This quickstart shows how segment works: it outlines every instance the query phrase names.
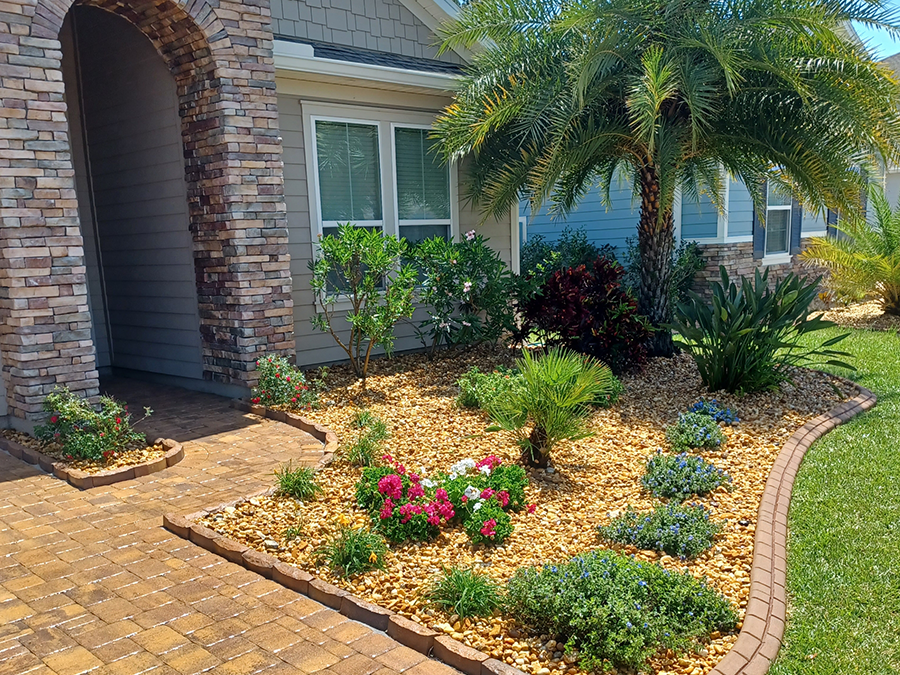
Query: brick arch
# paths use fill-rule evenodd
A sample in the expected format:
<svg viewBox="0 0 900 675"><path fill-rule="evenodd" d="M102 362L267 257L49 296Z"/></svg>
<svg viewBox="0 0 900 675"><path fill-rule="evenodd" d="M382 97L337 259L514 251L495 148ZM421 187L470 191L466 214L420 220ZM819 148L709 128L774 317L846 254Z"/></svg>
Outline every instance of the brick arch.
<svg viewBox="0 0 900 675"><path fill-rule="evenodd" d="M266 0L249 4L236 0L39 0L34 4L23 3L0 24L0 40L13 49L0 52L0 75L5 92L20 90L21 96L4 98L1 115L8 118L8 151L0 154L0 346L11 415L26 420L40 415L40 399L58 383L92 394L97 392L98 382L87 301L86 282L60 63L59 31L72 4L97 7L121 16L140 29L152 42L175 77L179 99L202 340L204 377L222 384L252 386L256 360L262 352L293 352L292 306L281 151L276 108L270 11ZM4 134L0 119L0 151Z"/></svg>

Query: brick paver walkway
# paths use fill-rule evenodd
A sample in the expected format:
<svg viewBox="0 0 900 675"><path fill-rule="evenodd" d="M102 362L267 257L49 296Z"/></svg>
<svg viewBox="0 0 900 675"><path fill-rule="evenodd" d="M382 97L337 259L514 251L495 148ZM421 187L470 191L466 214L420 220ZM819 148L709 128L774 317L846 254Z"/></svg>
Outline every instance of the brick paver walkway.
<svg viewBox="0 0 900 675"><path fill-rule="evenodd" d="M185 460L161 473L83 492L0 451L0 675L141 675L191 675L204 672L226 675L325 673L341 675L459 675L451 669L399 644L385 635L212 554L162 529L163 513L193 511L271 485L273 470L286 460L316 459L315 440L294 427L238 413L223 398L125 381L113 381L105 389L127 400L133 413L148 404L157 412L145 427L149 436L172 437L184 443Z"/></svg>

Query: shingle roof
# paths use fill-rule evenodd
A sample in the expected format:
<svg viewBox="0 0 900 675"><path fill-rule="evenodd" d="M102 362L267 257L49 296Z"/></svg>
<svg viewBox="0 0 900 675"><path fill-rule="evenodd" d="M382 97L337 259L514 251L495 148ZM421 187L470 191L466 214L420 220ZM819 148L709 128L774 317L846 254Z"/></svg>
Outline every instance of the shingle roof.
<svg viewBox="0 0 900 675"><path fill-rule="evenodd" d="M313 47L315 57L416 71L452 74L458 74L462 72L463 67L457 64L421 57L415 57L328 43L306 40L301 40L285 36L275 35L279 39L309 45Z"/></svg>

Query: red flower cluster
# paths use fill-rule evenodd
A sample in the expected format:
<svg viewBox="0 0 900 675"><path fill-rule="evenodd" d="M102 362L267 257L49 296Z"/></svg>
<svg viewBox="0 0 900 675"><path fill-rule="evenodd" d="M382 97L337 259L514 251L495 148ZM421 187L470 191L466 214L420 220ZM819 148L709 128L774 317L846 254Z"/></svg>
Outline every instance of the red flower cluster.
<svg viewBox="0 0 900 675"><path fill-rule="evenodd" d="M428 526L437 528L446 523L456 515L445 489L437 489L433 499L428 499L421 483L421 477L414 473L408 473L402 464L394 463L391 455L384 455L383 459L393 464L394 473L383 476L378 482L378 492L385 497L379 516L382 521L398 516L400 525L406 525L416 517L423 517ZM406 487L404 487L404 475L406 479Z"/></svg>
<svg viewBox="0 0 900 675"><path fill-rule="evenodd" d="M492 471L496 468L501 465L501 459L495 455L488 455L488 456L476 463L476 469L480 470L482 467L486 466Z"/></svg>
<svg viewBox="0 0 900 675"><path fill-rule="evenodd" d="M496 534L496 528L497 524L496 520L492 518L487 520L484 522L480 531L482 535L488 538L493 538Z"/></svg>

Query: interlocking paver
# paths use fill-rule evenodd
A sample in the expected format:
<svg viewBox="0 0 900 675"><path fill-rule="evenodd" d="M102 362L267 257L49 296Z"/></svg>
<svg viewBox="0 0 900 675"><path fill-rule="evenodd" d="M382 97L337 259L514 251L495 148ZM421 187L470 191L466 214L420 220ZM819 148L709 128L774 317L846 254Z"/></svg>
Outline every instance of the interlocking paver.
<svg viewBox="0 0 900 675"><path fill-rule="evenodd" d="M272 485L272 471L287 460L316 462L321 444L297 428L234 411L223 398L126 380L106 382L106 391L127 401L134 412L148 404L155 413L139 427L151 438L170 437L183 443L186 458L174 467L131 481L82 491L0 451L0 671L0 675L130 675L149 672L155 675L312 675L395 675L419 667L414 675L459 675L447 667L425 668L426 658L376 631L173 535L161 527L163 513L196 511Z"/></svg>

